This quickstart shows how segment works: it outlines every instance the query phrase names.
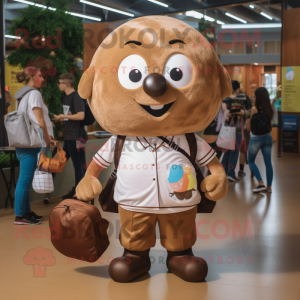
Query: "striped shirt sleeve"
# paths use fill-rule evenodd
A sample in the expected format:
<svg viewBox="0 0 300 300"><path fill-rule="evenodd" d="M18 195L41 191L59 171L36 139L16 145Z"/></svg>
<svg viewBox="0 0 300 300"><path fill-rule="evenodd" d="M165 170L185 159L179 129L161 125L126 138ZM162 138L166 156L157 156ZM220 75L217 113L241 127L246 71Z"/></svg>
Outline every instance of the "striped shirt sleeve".
<svg viewBox="0 0 300 300"><path fill-rule="evenodd" d="M116 138L115 136L112 136L101 148L95 155L93 158L93 159L100 167L105 169L113 162L114 158L114 153Z"/></svg>
<svg viewBox="0 0 300 300"><path fill-rule="evenodd" d="M205 166L216 156L216 152L209 146L209 144L196 134L195 133L197 144L197 154L196 159L200 166Z"/></svg>

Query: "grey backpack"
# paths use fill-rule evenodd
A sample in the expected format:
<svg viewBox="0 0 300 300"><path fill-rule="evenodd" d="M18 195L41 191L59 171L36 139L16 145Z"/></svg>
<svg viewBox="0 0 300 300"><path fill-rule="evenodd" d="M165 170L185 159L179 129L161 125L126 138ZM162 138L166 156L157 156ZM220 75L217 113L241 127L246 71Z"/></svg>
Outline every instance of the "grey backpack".
<svg viewBox="0 0 300 300"><path fill-rule="evenodd" d="M23 111L14 111L8 114L5 119L5 125L7 132L9 146L13 147L22 148L41 148L43 140L42 139L39 125L35 122L29 119L29 116L27 115L28 103L30 95L31 89L23 96L22 101L26 101L26 108L25 112Z"/></svg>

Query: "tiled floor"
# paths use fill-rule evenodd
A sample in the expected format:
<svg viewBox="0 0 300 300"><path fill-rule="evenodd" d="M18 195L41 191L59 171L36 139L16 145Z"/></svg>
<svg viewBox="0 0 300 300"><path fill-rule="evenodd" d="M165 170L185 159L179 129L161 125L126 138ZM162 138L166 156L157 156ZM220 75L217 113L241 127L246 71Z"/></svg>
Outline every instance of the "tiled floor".
<svg viewBox="0 0 300 300"><path fill-rule="evenodd" d="M199 237L194 248L195 253L204 257L209 264L209 272L206 282L198 283L187 283L168 272L165 264L166 252L157 239L157 246L151 250L152 267L150 272L133 282L125 284L114 283L108 276L108 263L111 258L123 254L118 239L118 215L103 213L101 214L110 221L110 238L111 244L101 259L93 264L70 260L56 251L47 236L48 216L52 208L59 203L60 199L52 200L50 206L45 206L42 201L32 202L32 210L47 217L39 227L32 226L23 231L13 225L13 209L0 210L0 296L2 300L19 299L30 299L57 300L64 299L81 300L85 299L136 300L188 299L239 300L300 300L300 193L298 189L300 170L300 158L278 158L274 154L274 185L272 194L252 194L251 189L257 183L250 178L248 166L246 170L247 176L238 183L230 183L228 195L218 203L213 214L197 215L197 221L208 220L208 224L197 223ZM51 250L55 260L55 264L46 268L45 277L37 276L32 265L26 265L24 261L27 251L40 246ZM257 163L265 176L263 158L259 155Z"/></svg>

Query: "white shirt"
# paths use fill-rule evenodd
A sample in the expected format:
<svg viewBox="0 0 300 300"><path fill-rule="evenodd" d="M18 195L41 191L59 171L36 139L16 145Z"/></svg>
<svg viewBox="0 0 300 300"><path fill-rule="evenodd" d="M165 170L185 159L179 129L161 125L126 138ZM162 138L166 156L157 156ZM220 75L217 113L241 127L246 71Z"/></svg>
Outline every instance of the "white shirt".
<svg viewBox="0 0 300 300"><path fill-rule="evenodd" d="M180 212L191 209L200 202L201 197L197 187L196 173L189 159L179 152L170 147L157 137L126 137L120 159L114 193L114 199L123 208L130 211L135 211L149 213L158 213L163 214ZM101 168L106 168L111 164L114 159L114 152L116 136L112 136L96 154L93 159ZM201 167L208 164L216 155L213 149L202 139L195 134L198 148L196 159ZM166 138L173 141L190 155L189 145L184 134Z"/></svg>
<svg viewBox="0 0 300 300"><path fill-rule="evenodd" d="M50 119L48 113L48 109L46 105L44 104L41 93L37 90L32 90L26 95L24 97L20 102L18 109L18 111L23 111L27 113L29 119L36 123L38 123L32 108L37 107L42 108L43 114L47 129L49 135L53 137L54 136L53 131L53 127ZM27 112L25 111L26 109L26 102L27 97L29 97L28 102L28 107ZM43 142L43 147L47 147L45 140Z"/></svg>

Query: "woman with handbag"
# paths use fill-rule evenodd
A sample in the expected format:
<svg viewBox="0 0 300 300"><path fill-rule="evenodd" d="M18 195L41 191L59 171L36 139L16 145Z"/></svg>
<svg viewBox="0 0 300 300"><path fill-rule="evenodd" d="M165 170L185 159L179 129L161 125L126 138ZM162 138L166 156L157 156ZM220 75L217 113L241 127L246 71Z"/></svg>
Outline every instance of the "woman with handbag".
<svg viewBox="0 0 300 300"><path fill-rule="evenodd" d="M271 104L268 91L263 86L255 90L255 106L252 107L250 121L247 125L251 135L248 151L248 159L249 165L254 175L259 182L258 188L252 190L254 192L258 192L263 191L272 192L271 188L273 177L273 169L271 160L271 156L273 141L271 133L272 127L272 120L274 113ZM266 168L267 178L267 187L265 186L258 168L255 163L255 159L259 150L261 150L265 164Z"/></svg>
<svg viewBox="0 0 300 300"><path fill-rule="evenodd" d="M53 131L52 124L48 115L48 109L44 103L41 94L37 89L40 88L44 80L39 69L32 67L26 67L23 72L18 72L16 75L18 83L25 82L26 85L19 90L16 94L15 97L19 102L18 110L26 113L31 121L39 125L43 135L42 147L51 146L49 145L55 146L56 142L53 138ZM38 157L41 147L36 147L34 148L16 148L16 153L20 163L20 173L15 192L15 220L14 224L23 225L37 225L43 217L35 214L30 207L30 189L37 164Z"/></svg>

